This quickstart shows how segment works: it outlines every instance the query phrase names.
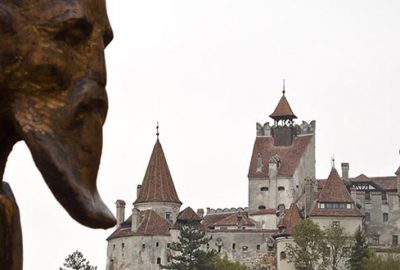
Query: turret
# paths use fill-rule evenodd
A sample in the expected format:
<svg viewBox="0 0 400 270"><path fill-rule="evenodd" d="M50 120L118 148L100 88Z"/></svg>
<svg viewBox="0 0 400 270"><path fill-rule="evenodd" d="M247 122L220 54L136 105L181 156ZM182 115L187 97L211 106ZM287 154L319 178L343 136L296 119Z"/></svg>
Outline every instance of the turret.
<svg viewBox="0 0 400 270"><path fill-rule="evenodd" d="M159 134L157 129L157 140L154 146L148 165L142 184L137 188L138 194L137 198L134 203L134 207L141 211L144 210L150 209L154 211L162 217L171 222L175 222L177 216L181 205L182 204L178 197L168 165L165 157L164 152L158 137Z"/></svg>
<svg viewBox="0 0 400 270"><path fill-rule="evenodd" d="M270 116L274 121L274 125L271 130L271 133L274 138L274 144L277 146L286 146L291 145L296 135L296 129L294 125L294 121L297 117L293 112L285 95L285 82L284 80L283 90L283 94L276 107L274 111Z"/></svg>

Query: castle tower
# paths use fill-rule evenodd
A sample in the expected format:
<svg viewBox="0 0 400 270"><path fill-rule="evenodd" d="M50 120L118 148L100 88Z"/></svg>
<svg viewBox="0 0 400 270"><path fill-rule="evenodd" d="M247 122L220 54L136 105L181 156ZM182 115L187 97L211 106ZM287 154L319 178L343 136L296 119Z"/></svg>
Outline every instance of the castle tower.
<svg viewBox="0 0 400 270"><path fill-rule="evenodd" d="M274 125L272 128L271 133L274 138L274 145L279 146L289 146L291 145L296 134L296 130L293 125L294 121L297 117L293 112L285 95L285 90L283 90L283 94L276 107L274 111L270 116L274 121Z"/></svg>
<svg viewBox="0 0 400 270"><path fill-rule="evenodd" d="M261 215L267 213L274 213L288 208L292 203L297 202L302 207L304 207L305 199L305 190L304 179L315 179L315 120L308 124L305 120L299 126L293 121L298 117L294 114L286 97L286 93L284 88L283 94L271 116L275 123L271 126L268 122L263 125L257 123L257 136L255 141L248 175L249 183L249 209L250 213ZM272 223L267 219L263 220L260 216L259 221L266 223Z"/></svg>
<svg viewBox="0 0 400 270"><path fill-rule="evenodd" d="M158 138L154 146L142 184L138 191L138 197L134 203L134 207L141 211L150 209L154 211L162 217L173 223L175 221L180 209L181 203L176 192L166 159L159 139Z"/></svg>

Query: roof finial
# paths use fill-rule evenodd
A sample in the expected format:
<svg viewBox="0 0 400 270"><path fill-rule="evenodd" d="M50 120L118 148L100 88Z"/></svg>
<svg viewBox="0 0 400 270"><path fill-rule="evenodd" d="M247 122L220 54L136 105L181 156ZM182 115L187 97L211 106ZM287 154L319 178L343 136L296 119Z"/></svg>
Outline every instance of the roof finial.
<svg viewBox="0 0 400 270"><path fill-rule="evenodd" d="M285 79L283 79L283 91L282 92L284 96L286 92L285 89Z"/></svg>
<svg viewBox="0 0 400 270"><path fill-rule="evenodd" d="M159 139L159 134L160 136L159 129L159 123L157 120L157 124L156 128L157 132L156 131L157 139L158 141Z"/></svg>
<svg viewBox="0 0 400 270"><path fill-rule="evenodd" d="M331 159L331 163L333 170L335 167L335 159L334 154Z"/></svg>

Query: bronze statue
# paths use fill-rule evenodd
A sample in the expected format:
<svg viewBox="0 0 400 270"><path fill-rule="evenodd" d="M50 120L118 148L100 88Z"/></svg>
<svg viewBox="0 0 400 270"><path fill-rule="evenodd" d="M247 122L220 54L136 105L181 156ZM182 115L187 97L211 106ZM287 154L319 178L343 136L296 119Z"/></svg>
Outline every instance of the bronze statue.
<svg viewBox="0 0 400 270"><path fill-rule="evenodd" d="M0 0L0 237L0 270L22 270L22 241L18 207L13 197L10 187L2 179L7 158L16 142L24 140L30 150L35 163L53 194L58 201L75 220L86 226L94 228L108 228L115 225L115 219L99 196L96 185L96 181L102 148L102 129L108 109L107 95L105 90L106 76L104 49L114 37L107 17L105 0Z"/></svg>

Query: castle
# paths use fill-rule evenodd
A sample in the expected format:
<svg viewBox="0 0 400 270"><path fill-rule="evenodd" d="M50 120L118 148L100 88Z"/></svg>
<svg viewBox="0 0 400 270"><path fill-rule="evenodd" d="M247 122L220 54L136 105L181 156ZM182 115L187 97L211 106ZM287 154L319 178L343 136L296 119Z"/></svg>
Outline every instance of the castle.
<svg viewBox="0 0 400 270"><path fill-rule="evenodd" d="M107 270L138 270L159 269L159 264L168 264L169 244L177 240L179 232L176 223L194 220L201 222L212 239L204 249L214 249L231 259L240 261L248 265L252 269L260 269L254 264L266 254L274 254L278 270L291 270L295 267L287 261L285 246L293 241L292 235L294 227L301 218L310 218L324 229L333 224L343 226L350 235L360 226L367 226L371 245L377 247L397 245L400 232L400 167L393 176L381 177L368 177L363 174L353 178L349 178L349 163L341 163L342 174L340 177L334 166L326 179L315 179L315 147L316 121L295 123L296 118L283 91L283 95L270 117L275 121L271 126L268 122L263 125L257 123L255 140L248 173L248 207L219 209L198 209L196 213L189 207L181 211L181 202L176 191L158 135L142 184L137 186L137 197L133 204L132 214L125 219L125 202L121 200L116 201L117 229L108 237L107 258Z"/></svg>

